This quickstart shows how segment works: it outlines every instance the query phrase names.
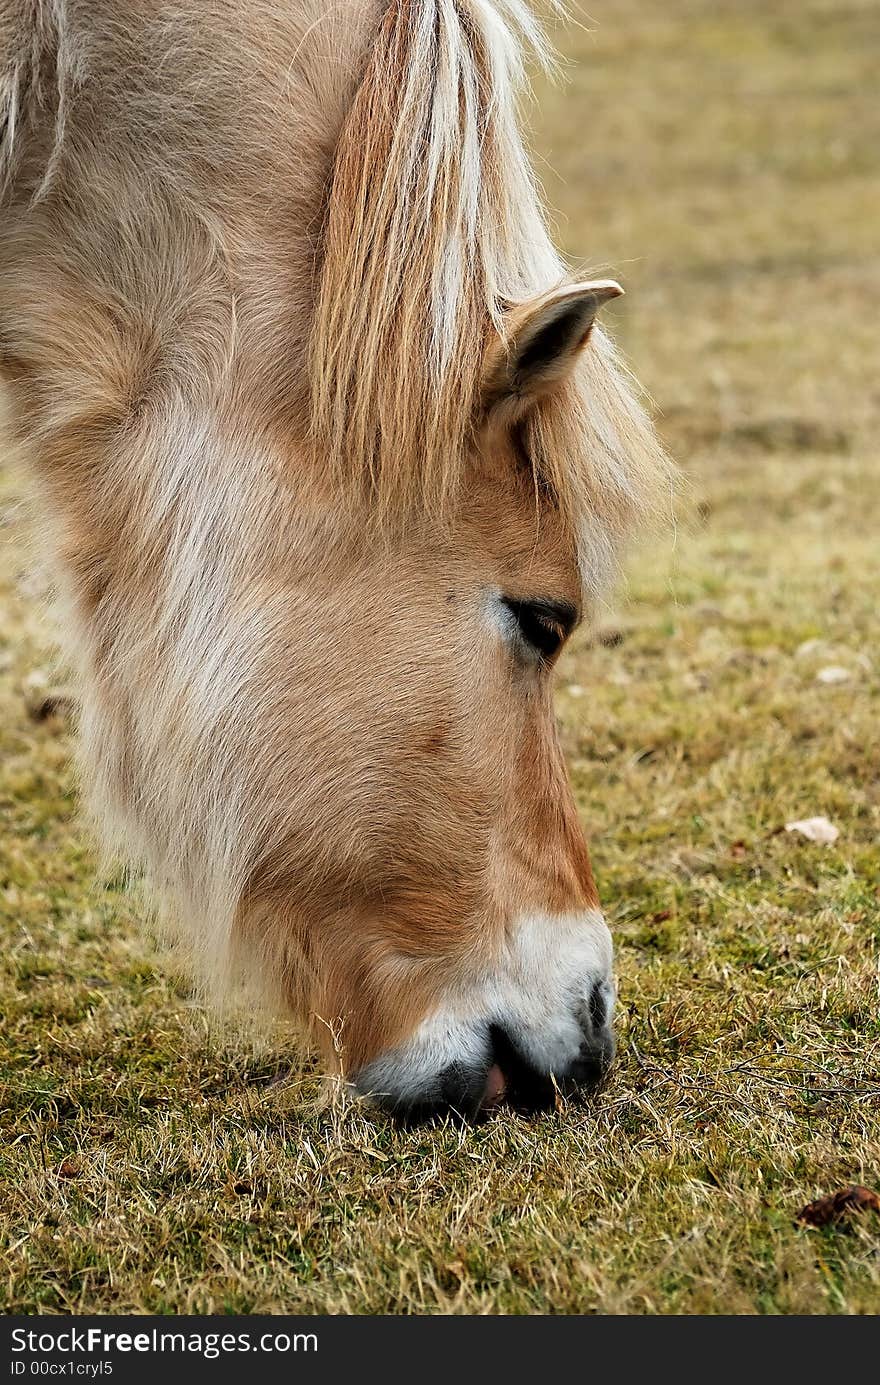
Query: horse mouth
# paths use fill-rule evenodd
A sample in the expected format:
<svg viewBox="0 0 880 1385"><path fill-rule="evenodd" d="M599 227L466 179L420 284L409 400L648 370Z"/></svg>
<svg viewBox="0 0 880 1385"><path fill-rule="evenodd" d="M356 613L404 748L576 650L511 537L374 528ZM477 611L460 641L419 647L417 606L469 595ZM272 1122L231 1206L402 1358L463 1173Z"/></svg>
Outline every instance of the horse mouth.
<svg viewBox="0 0 880 1385"><path fill-rule="evenodd" d="M600 978L585 998L573 1004L557 1025L522 1024L515 1017L504 1022L494 1018L452 1028L445 1023L426 1029L417 1039L386 1051L352 1077L358 1093L406 1124L418 1124L446 1114L468 1122L480 1122L501 1107L526 1115L561 1110L564 1101L588 1098L603 1084L614 1057L616 1045L611 1019L610 983Z"/></svg>
<svg viewBox="0 0 880 1385"><path fill-rule="evenodd" d="M590 1046L566 1072L558 1074L538 1070L525 1061L503 1031L492 1028L492 1062L483 1076L453 1064L439 1076L439 1091L402 1100L378 1097L378 1103L405 1125L419 1125L447 1115L469 1123L480 1123L502 1107L527 1117L559 1108L562 1100L588 1098L603 1084L614 1055L613 1037L607 1036L602 1044Z"/></svg>
<svg viewBox="0 0 880 1385"><path fill-rule="evenodd" d="M507 1080L501 1068L497 1063L493 1063L488 1071L485 1089L480 1109L485 1112L490 1111L504 1102L507 1090Z"/></svg>
<svg viewBox="0 0 880 1385"><path fill-rule="evenodd" d="M494 1024L491 1029L492 1054L493 1060L487 1072L479 1114L487 1114L503 1104L523 1113L532 1114L557 1108L561 1098L568 1099L589 1096L604 1082L614 1057L616 1046L612 1031L605 1029L585 1040L577 1057L566 1070L557 1074L537 1069L527 1061L507 1031Z"/></svg>

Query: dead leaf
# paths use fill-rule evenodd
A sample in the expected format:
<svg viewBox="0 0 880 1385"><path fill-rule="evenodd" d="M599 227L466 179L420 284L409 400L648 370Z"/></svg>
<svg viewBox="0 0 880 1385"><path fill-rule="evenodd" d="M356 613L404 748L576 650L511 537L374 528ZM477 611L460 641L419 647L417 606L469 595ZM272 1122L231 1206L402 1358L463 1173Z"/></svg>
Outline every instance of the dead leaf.
<svg viewBox="0 0 880 1385"><path fill-rule="evenodd" d="M818 816L811 818L792 821L785 824L785 831L790 832L796 832L813 842L821 844L832 844L839 838L839 829L832 824L827 817Z"/></svg>
<svg viewBox="0 0 880 1385"><path fill-rule="evenodd" d="M801 1209L797 1215L796 1220L810 1226L823 1227L838 1222L849 1213L871 1211L880 1213L880 1194L861 1185L853 1185L820 1198Z"/></svg>

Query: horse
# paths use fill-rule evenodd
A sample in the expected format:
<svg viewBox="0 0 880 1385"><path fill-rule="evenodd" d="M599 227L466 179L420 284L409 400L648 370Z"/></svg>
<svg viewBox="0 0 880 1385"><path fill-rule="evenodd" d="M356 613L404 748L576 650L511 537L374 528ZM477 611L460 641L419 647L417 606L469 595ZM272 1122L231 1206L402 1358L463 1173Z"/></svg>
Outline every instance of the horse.
<svg viewBox="0 0 880 1385"><path fill-rule="evenodd" d="M81 795L102 844L146 881L158 916L174 929L200 996L288 1017L355 1091L405 1119L453 1111L471 1119L502 1100L538 1108L597 1086L615 1053L613 950L554 724L552 670L572 630L596 611L628 537L654 514L671 475L646 410L596 315L622 291L616 281L572 275L554 247L521 126L528 65L552 59L539 17L515 0L0 0L0 365L14 449L24 458L58 595L62 648L76 678Z"/></svg>

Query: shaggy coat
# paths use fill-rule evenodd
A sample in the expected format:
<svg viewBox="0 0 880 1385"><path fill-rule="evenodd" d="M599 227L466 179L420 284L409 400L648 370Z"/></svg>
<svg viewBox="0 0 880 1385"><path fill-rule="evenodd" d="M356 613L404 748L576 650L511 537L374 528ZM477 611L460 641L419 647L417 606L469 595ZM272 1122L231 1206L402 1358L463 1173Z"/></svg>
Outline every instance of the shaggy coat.
<svg viewBox="0 0 880 1385"><path fill-rule="evenodd" d="M219 998L247 985L337 1047L352 1075L435 1024L419 1053L452 1052L457 1026L520 1024L524 1052L559 1007L576 1005L575 958L610 988L610 950L553 723L550 678L557 647L607 582L626 532L650 512L670 473L595 312L619 287L573 281L553 248L518 126L517 97L525 51L547 60L535 18L515 0L0 0L0 361L14 433L29 463L58 577L65 649L80 678L83 786L103 841L145 875L163 915L187 942L197 976Z"/></svg>

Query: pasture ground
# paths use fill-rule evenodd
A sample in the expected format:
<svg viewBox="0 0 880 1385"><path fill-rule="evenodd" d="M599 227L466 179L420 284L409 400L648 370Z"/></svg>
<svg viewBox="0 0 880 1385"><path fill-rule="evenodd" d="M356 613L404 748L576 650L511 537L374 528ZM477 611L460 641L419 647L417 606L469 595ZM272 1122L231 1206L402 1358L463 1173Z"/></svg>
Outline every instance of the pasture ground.
<svg viewBox="0 0 880 1385"><path fill-rule="evenodd" d="M627 588L607 618L623 643L577 641L560 672L559 714L601 890L619 941L621 1055L607 1090L592 1105L530 1120L502 1113L474 1131L447 1125L405 1133L339 1102L321 1109L319 1082L277 1047L241 1051L187 1002L185 985L159 967L139 928L137 902L97 870L77 818L67 731L57 718L35 725L25 713L22 681L48 664L48 627L32 591L13 482L4 482L0 587L0 1112L0 1307L7 1311L278 1311L340 1313L860 1313L880 1307L880 1218L817 1231L794 1225L801 1204L850 1182L880 1184L880 1028L878 1022L880 763L877 608L880 575L877 338L880 315L880 109L875 96L880 40L876 0L666 0L618 0L593 7L595 28L566 30L570 86L541 92L537 142L567 250L621 273L630 292L614 318L624 345L657 404L662 430L689 480L674 536L633 559ZM835 845L818 845L780 827L821 813L840 829Z"/></svg>

